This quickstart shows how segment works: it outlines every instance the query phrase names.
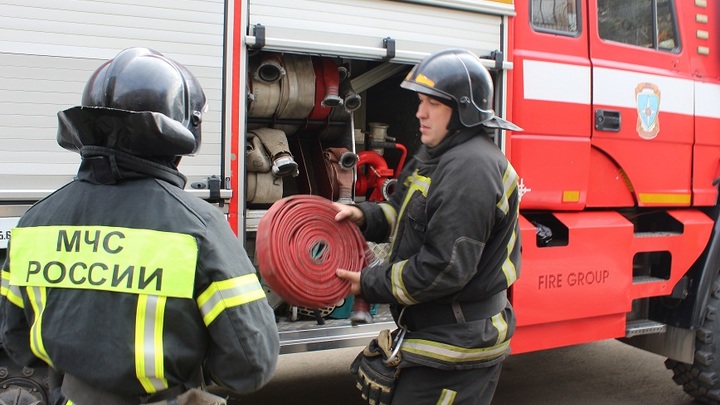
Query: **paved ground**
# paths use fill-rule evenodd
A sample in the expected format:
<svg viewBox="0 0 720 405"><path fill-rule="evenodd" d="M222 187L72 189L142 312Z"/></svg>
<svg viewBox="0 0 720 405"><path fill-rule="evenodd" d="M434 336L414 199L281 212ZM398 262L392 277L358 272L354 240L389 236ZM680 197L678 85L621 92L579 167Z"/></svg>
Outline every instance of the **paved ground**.
<svg viewBox="0 0 720 405"><path fill-rule="evenodd" d="M636 349L614 340L513 356L506 361L493 405L690 405L695 403L671 379L672 373L665 369L662 357ZM231 405L259 404L263 405L363 405L348 369L350 363L360 348L353 348L316 352L281 355L278 371L272 381L258 393L247 396L231 398Z"/></svg>

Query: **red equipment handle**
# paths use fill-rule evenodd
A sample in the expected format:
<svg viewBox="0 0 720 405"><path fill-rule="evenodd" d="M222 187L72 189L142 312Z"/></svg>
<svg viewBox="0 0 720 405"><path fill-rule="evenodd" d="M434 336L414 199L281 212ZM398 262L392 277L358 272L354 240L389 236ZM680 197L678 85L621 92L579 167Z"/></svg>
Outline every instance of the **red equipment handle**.
<svg viewBox="0 0 720 405"><path fill-rule="evenodd" d="M401 172L405 162L407 155L407 148L402 144L396 142L378 141L370 141L370 148L377 148L396 149L400 150L401 154L396 168L395 169L395 178L398 178Z"/></svg>

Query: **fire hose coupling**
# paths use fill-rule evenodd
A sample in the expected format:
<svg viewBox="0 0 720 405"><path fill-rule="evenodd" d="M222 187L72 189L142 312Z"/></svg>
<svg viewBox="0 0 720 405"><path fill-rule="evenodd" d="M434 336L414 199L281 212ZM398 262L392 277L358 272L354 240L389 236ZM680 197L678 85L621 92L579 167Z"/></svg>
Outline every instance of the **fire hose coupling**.
<svg viewBox="0 0 720 405"><path fill-rule="evenodd" d="M322 77L316 78L319 80L324 80L325 94L321 102L321 107L336 107L342 105L344 101L342 97L339 94L339 68L335 62L327 58L317 58L318 67Z"/></svg>
<svg viewBox="0 0 720 405"><path fill-rule="evenodd" d="M353 87L349 75L345 79L340 81L339 92L340 96L343 98L345 110L348 112L352 112L360 108L362 104L361 96L357 94Z"/></svg>
<svg viewBox="0 0 720 405"><path fill-rule="evenodd" d="M277 177L284 177L290 175L294 177L299 176L299 170L298 166L291 154L282 154L273 160L272 171L273 175Z"/></svg>
<svg viewBox="0 0 720 405"><path fill-rule="evenodd" d="M294 176L299 176L299 167L289 149L288 141L286 135L282 130L270 128L259 128L248 131L248 142L246 148L246 166L249 171L264 172L271 171L275 177L284 177L290 175Z"/></svg>
<svg viewBox="0 0 720 405"><path fill-rule="evenodd" d="M394 189L398 182L398 178L394 178L390 179L386 179L382 184L381 188L381 192L385 200L389 200L390 199L390 195Z"/></svg>
<svg viewBox="0 0 720 405"><path fill-rule="evenodd" d="M345 152L340 155L338 160L341 168L347 170L352 170L356 165L360 157L356 154L351 152Z"/></svg>
<svg viewBox="0 0 720 405"><path fill-rule="evenodd" d="M279 53L267 53L259 63L257 68L253 74L253 78L257 81L262 81L268 83L274 83L279 81L287 74L282 64L282 55Z"/></svg>

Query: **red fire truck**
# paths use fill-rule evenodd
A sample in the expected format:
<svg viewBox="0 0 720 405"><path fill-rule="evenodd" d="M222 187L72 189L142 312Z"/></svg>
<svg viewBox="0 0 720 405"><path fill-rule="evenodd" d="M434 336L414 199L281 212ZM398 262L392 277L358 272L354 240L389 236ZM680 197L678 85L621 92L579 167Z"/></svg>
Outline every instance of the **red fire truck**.
<svg viewBox="0 0 720 405"><path fill-rule="evenodd" d="M122 1L26 2L4 0L0 2L0 259L4 256L13 225L32 203L73 178L79 158L55 145L56 112L78 104L86 78L99 64L127 46L153 47L187 66L199 77L211 103L200 153L180 164L189 181L187 190L220 208L252 257L258 221L274 201L292 194L315 194L334 200L382 200L392 189L394 177L418 145L414 95L398 86L412 65L434 51L450 47L468 49L479 55L495 79L495 111L525 129L521 132L498 132L495 138L521 177L522 272L510 293L519 321L511 352L517 354L614 338L665 356L676 382L693 396L707 403L720 403L720 353L718 349L720 294L720 235L715 231L719 216L717 180L720 176L720 5L710 0L307 0ZM354 327L346 320L350 299L329 308L297 308L286 304L268 287L267 294L278 314L283 353L360 345L393 323L382 307L374 307L375 323ZM24 388L45 401L41 370L22 370L5 358L0 366L1 393ZM382 244L371 247L382 255Z"/></svg>

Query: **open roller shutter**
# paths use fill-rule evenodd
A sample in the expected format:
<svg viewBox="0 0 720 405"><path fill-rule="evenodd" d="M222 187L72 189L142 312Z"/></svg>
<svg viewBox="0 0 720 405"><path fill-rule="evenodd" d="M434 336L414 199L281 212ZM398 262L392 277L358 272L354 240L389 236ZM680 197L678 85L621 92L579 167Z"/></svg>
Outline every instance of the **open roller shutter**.
<svg viewBox="0 0 720 405"><path fill-rule="evenodd" d="M297 0L290 2L279 2L275 0L250 0L249 35L246 40L248 45L265 49L292 52L311 52L320 54L363 59L389 59L396 62L415 63L432 52L451 47L468 49L480 56L489 56L491 52L502 49L503 17L514 13L511 1L492 1L486 0L464 1L453 0L439 1L338 0Z"/></svg>

